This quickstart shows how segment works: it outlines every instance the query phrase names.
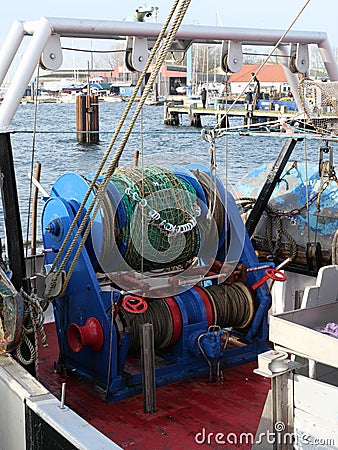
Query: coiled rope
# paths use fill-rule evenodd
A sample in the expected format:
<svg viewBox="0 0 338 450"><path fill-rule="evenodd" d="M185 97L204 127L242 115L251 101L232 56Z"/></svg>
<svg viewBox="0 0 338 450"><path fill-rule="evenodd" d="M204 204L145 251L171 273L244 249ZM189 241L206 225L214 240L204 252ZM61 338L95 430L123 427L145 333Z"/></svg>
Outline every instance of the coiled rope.
<svg viewBox="0 0 338 450"><path fill-rule="evenodd" d="M296 258L298 252L298 248L296 240L289 234L283 225L281 216L277 215L273 215L272 211L267 208L267 212L268 214L267 218L266 231L267 240L271 254L275 260L278 255L281 248L282 241L282 237L283 233L285 237L289 243L291 247L291 253L289 257L293 260ZM274 219L276 224L275 237L275 244L273 241L273 223Z"/></svg>
<svg viewBox="0 0 338 450"><path fill-rule="evenodd" d="M47 346L46 339L46 335L43 327L44 317L42 308L37 298L33 295L29 295L22 289L20 293L24 300L25 309L24 310L22 337L20 343L16 349L16 353L19 361L25 365L29 365L35 362L35 371L37 379L39 375L38 366L38 356L37 352L38 346L38 332L40 332L41 339L43 346ZM29 337L32 333L34 336L34 344Z"/></svg>

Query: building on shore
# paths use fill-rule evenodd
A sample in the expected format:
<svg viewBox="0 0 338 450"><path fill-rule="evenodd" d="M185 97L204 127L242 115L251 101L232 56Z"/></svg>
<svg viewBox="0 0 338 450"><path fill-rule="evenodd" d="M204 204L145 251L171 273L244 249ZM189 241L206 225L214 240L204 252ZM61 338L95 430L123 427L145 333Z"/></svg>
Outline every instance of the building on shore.
<svg viewBox="0 0 338 450"><path fill-rule="evenodd" d="M281 98L279 97L287 96L290 90L282 65L278 64L266 64L261 69L257 75L260 85L260 91L262 95L268 96L271 98ZM260 66L259 64L243 64L242 68L239 72L230 74L229 83L231 93L237 95L246 90L250 90L254 92L257 84L253 79L252 74L255 74Z"/></svg>
<svg viewBox="0 0 338 450"><path fill-rule="evenodd" d="M44 72L40 76L38 89L55 96L67 93L75 94L83 91L88 82L100 91L100 84L104 85L104 93L117 96L130 96L137 81L139 74L128 70L125 66L115 66L111 69L95 70L81 69L75 70L59 70L55 72ZM187 77L187 71L185 66L166 65L162 67L154 87L158 95L167 97L174 95L194 94L198 95L202 86L207 87L208 91L212 90L214 85L217 86L217 96L222 96L226 91L226 79L228 84L227 93L235 96L248 90L254 92L257 83L251 80L253 75L259 68L259 64L244 64L239 72L226 75L218 70L213 83L204 83L209 78L207 73L199 73L197 77L200 81L194 86L188 90L189 81ZM279 98L288 95L290 90L285 74L281 65L277 64L266 64L257 75L259 82L261 95L265 98ZM146 78L146 82L150 75L150 71Z"/></svg>
<svg viewBox="0 0 338 450"><path fill-rule="evenodd" d="M124 66L116 66L110 70L77 70L75 74L73 70L60 70L56 72L42 74L39 81L41 88L45 91L57 94L65 91L80 92L85 85L87 85L88 81L92 84L93 81L98 82L98 78L101 78L101 83L105 83L105 90L107 82L111 87L112 93L116 95L126 95L126 92L130 94L132 87L136 85L138 74L130 71ZM156 86L159 95L165 96L178 94L181 87L182 91L186 87L187 81L186 71L185 67L177 66L162 66ZM146 82L150 75L149 71Z"/></svg>

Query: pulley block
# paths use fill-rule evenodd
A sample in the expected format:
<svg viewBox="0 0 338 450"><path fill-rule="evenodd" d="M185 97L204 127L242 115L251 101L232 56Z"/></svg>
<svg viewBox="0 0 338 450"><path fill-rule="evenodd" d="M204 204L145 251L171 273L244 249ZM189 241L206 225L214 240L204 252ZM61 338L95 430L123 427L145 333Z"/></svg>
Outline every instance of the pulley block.
<svg viewBox="0 0 338 450"><path fill-rule="evenodd" d="M127 42L125 58L125 62L126 66L129 70L133 72L137 71L138 72L142 72L145 66L148 59L148 42L146 38L136 37L128 37Z"/></svg>
<svg viewBox="0 0 338 450"><path fill-rule="evenodd" d="M243 58L242 45L240 42L230 41L223 41L222 47L221 58L221 67L224 72L231 72L235 73L239 72L242 68L243 64Z"/></svg>

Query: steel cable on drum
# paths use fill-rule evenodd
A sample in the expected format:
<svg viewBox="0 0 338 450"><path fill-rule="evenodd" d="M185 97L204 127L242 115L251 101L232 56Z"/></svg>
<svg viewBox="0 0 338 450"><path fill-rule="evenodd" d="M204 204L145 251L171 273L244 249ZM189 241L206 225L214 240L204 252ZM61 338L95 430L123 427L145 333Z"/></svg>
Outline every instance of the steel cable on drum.
<svg viewBox="0 0 338 450"><path fill-rule="evenodd" d="M243 283L239 282L229 285L213 285L199 288L203 290L210 303L213 313L214 324L222 328L230 328L243 329L249 326L253 318L255 309L253 295L249 287ZM138 314L134 314L126 311L122 306L119 311L119 315L126 328L132 332L132 338L129 349L131 353L137 353L140 347L139 328L142 324L149 323L153 323L154 335L154 344L156 349L165 349L170 345L172 337L174 333L174 324L172 315L169 306L164 299L148 299L148 309L144 313Z"/></svg>
<svg viewBox="0 0 338 450"><path fill-rule="evenodd" d="M213 300L212 306L216 306L217 325L223 328L227 328L231 327L236 328L246 328L250 323L254 314L254 306L252 293L249 288L243 283L237 282L238 283L228 284L213 285L202 288Z"/></svg>
<svg viewBox="0 0 338 450"><path fill-rule="evenodd" d="M134 314L127 312L122 306L120 309L119 314L122 320L126 325L128 329L132 332L132 337L129 349L131 353L138 353L140 346L139 327L146 323L150 323L153 324L154 334L154 344L156 349L162 349L168 347L174 332L174 326L170 310L164 299L150 300L148 302L148 307L146 311L140 314Z"/></svg>

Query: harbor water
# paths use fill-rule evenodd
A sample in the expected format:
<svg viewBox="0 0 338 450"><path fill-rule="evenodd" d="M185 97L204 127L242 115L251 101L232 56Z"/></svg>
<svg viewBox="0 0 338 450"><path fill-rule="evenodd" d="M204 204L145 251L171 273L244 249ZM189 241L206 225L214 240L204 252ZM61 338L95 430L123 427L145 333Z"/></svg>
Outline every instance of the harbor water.
<svg viewBox="0 0 338 450"><path fill-rule="evenodd" d="M100 143L88 146L76 142L76 117L75 104L66 104L43 103L38 105L36 116L36 133L34 138L34 112L35 108L34 104L20 105L12 123L12 143L24 240L26 240L29 208L30 184L28 173L35 170L35 163L40 162L42 166L40 183L48 193L55 181L61 175L70 171L86 176L96 170L106 150L127 103L112 103L100 102ZM182 163L199 162L210 166L210 144L201 138L201 130L189 126L187 117L182 117L180 127L171 127L163 124L163 107L144 106L131 134L120 162L121 166L133 164L134 151L139 150L141 154L140 161L147 165L176 165ZM242 177L255 168L269 163L275 160L285 141L277 137L235 135L225 136L216 140L216 156L217 172L226 182L229 190L239 183ZM306 155L311 162L318 162L318 150L322 142L317 140L306 140L297 144L291 159L303 162ZM215 127L215 118L202 116L202 127ZM110 161L129 123L127 119L108 161ZM4 220L1 206L0 222L0 236L4 238ZM241 119L231 119L229 127L241 125ZM44 201L40 194L38 209L40 215ZM32 149L34 149L34 162L32 165ZM129 118L135 110L134 106Z"/></svg>

